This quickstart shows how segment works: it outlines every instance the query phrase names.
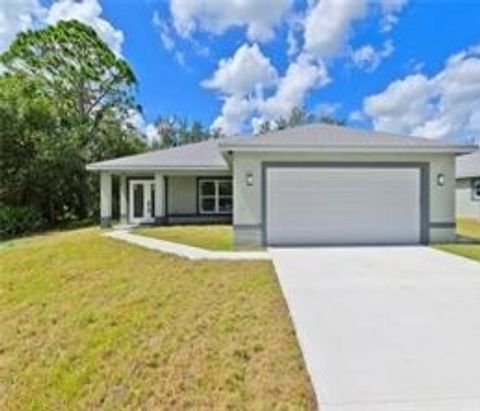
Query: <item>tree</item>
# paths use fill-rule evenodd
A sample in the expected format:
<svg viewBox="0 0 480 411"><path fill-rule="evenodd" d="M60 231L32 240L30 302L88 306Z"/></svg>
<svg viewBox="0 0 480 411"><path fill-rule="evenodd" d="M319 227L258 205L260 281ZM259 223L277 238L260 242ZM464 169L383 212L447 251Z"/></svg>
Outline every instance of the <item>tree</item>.
<svg viewBox="0 0 480 411"><path fill-rule="evenodd" d="M272 130L272 125L270 121L268 120L266 120L262 122L258 131L259 134L264 134Z"/></svg>
<svg viewBox="0 0 480 411"><path fill-rule="evenodd" d="M0 56L5 72L0 78L0 157L2 161L2 190L0 194L0 204L18 206L35 204L51 223L90 216L97 206L96 198L98 189L95 176L88 174L85 169L86 163L123 155L136 153L145 149L146 145L140 133L128 125L126 121L136 107L134 96L136 80L132 71L125 61L117 57L97 35L93 29L77 21L68 21L36 31L27 31L18 35L5 53ZM16 180L13 175L21 175Z"/></svg>
<svg viewBox="0 0 480 411"><path fill-rule="evenodd" d="M294 127L304 124L309 124L318 122L323 123L340 126L346 126L346 120L338 119L328 116L318 117L305 111L304 108L294 107L287 118L283 117L280 117L273 121L265 120L261 123L258 133L263 134L273 130L282 130L287 128Z"/></svg>
<svg viewBox="0 0 480 411"><path fill-rule="evenodd" d="M340 126L344 126L347 124L345 120L341 119L339 119L329 116L323 116L318 119L318 122L327 124L332 125Z"/></svg>
<svg viewBox="0 0 480 411"><path fill-rule="evenodd" d="M312 119L312 115L308 114L303 108L295 107L294 107L291 112L288 119L288 125L289 127L293 127L307 123L311 122L313 118Z"/></svg>
<svg viewBox="0 0 480 411"><path fill-rule="evenodd" d="M290 126L288 121L287 119L283 117L279 117L276 121L275 119L275 129L280 130L282 130L287 128Z"/></svg>
<svg viewBox="0 0 480 411"><path fill-rule="evenodd" d="M155 122L159 138L159 143L154 144L153 148L166 148L173 147L185 144L189 144L204 141L213 138L220 138L223 132L219 129L215 129L211 131L205 128L201 122L197 121L190 122L188 119L182 118L175 116L168 118L160 116Z"/></svg>
<svg viewBox="0 0 480 411"><path fill-rule="evenodd" d="M157 130L159 141L154 143L153 148L166 148L173 147L178 145L176 131L176 126L174 118L169 118L159 117L155 122L155 126Z"/></svg>
<svg viewBox="0 0 480 411"><path fill-rule="evenodd" d="M121 119L126 119L132 108L136 108L134 101L134 90L136 79L133 72L126 61L117 57L103 41L99 38L94 29L75 20L61 21L56 25L37 31L28 30L19 34L4 54L0 56L0 61L9 73L21 75L28 79L34 79L45 94L53 99L58 114L67 116L70 121L81 127L81 137L88 139L88 135L94 133L104 118L113 115Z"/></svg>

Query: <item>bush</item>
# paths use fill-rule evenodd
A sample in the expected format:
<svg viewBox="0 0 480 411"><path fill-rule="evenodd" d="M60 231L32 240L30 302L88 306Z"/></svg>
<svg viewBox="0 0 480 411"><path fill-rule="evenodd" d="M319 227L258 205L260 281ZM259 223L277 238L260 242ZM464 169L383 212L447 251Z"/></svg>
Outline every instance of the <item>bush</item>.
<svg viewBox="0 0 480 411"><path fill-rule="evenodd" d="M40 212L34 208L28 207L16 207L0 206L0 239L5 239L37 231L45 227L45 222Z"/></svg>

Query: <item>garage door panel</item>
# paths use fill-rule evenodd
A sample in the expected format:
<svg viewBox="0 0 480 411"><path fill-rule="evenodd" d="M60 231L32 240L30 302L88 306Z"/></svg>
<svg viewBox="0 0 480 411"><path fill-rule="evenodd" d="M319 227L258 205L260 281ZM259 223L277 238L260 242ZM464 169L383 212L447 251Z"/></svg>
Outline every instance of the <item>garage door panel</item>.
<svg viewBox="0 0 480 411"><path fill-rule="evenodd" d="M268 168L267 173L267 189L266 220L267 242L271 244L297 244L394 243L414 243L420 241L420 169L402 169L354 168L343 169L331 168Z"/></svg>

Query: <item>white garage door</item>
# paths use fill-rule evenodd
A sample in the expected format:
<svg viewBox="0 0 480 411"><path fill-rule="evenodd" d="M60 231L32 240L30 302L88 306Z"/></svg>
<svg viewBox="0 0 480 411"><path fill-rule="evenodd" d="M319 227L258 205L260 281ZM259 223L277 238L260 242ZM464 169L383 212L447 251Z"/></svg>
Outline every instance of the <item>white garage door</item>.
<svg viewBox="0 0 480 411"><path fill-rule="evenodd" d="M268 167L266 173L266 239L268 244L382 244L419 243L421 238L421 199L420 170L415 168L338 168Z"/></svg>

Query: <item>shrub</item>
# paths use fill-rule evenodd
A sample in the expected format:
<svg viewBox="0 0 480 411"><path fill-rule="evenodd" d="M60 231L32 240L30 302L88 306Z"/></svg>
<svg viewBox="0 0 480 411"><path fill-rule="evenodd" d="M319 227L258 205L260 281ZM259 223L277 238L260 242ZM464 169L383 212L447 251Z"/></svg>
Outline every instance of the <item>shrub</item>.
<svg viewBox="0 0 480 411"><path fill-rule="evenodd" d="M0 206L0 239L5 239L37 231L41 229L45 226L45 222L40 212L34 208L28 207L18 207Z"/></svg>

